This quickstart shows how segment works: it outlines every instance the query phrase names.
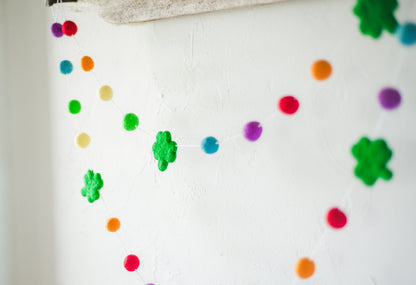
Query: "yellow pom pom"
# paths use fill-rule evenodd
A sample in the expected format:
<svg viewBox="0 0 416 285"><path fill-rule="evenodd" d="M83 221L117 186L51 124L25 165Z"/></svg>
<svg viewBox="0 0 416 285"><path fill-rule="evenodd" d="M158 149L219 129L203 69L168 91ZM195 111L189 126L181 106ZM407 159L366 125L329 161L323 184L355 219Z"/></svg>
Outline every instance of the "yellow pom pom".
<svg viewBox="0 0 416 285"><path fill-rule="evenodd" d="M75 139L75 143L78 147L82 148L86 148L90 144L91 140L88 134L84 133L81 133L77 135Z"/></svg>
<svg viewBox="0 0 416 285"><path fill-rule="evenodd" d="M104 101L108 101L112 99L113 97L113 91L111 87L107 85L103 85L99 90L98 95L100 99Z"/></svg>

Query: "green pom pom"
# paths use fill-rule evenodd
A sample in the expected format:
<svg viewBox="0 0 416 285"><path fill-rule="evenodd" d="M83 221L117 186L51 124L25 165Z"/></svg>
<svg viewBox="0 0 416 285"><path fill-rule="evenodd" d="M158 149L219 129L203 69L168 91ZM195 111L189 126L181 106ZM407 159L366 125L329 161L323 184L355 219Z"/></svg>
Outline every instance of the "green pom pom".
<svg viewBox="0 0 416 285"><path fill-rule="evenodd" d="M71 100L68 104L68 109L71 114L78 114L81 110L81 103L77 100Z"/></svg>
<svg viewBox="0 0 416 285"><path fill-rule="evenodd" d="M139 118L133 113L129 113L125 115L123 125L124 129L128 131L132 131L136 129L138 129L137 128L139 124Z"/></svg>
<svg viewBox="0 0 416 285"><path fill-rule="evenodd" d="M393 34L398 26L398 23L394 15L394 11L398 8L398 4L397 0L357 0L357 3L353 9L354 14L360 19L360 29L362 34L370 36L374 38L379 38L383 30L385 30Z"/></svg>
<svg viewBox="0 0 416 285"><path fill-rule="evenodd" d="M87 197L88 201L91 203L99 199L100 195L99 191L103 186L104 184L100 174L99 173L95 173L91 170L88 170L84 177L85 186L81 189L81 193L83 197Z"/></svg>
<svg viewBox="0 0 416 285"><path fill-rule="evenodd" d="M177 146L176 142L172 141L171 134L168 130L164 132L159 132L156 137L156 141L153 145L152 148L155 160L158 160L158 167L160 171L165 171L167 168L169 163L173 163L176 160Z"/></svg>
<svg viewBox="0 0 416 285"><path fill-rule="evenodd" d="M392 155L392 151L389 149L387 144L384 140L380 139L372 141L366 137L362 137L359 142L355 144L352 148L352 154L356 159L358 163L354 171L355 176L361 179L366 185L371 186L375 183L378 178L381 178L385 180L390 180L394 174L387 167L387 162L391 159Z"/></svg>

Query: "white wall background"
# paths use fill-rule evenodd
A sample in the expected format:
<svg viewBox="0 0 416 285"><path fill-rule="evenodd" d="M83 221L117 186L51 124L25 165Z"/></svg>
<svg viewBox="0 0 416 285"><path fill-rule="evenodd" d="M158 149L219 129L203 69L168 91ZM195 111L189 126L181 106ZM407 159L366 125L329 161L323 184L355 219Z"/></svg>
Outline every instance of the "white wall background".
<svg viewBox="0 0 416 285"><path fill-rule="evenodd" d="M25 284L37 277L35 284L181 284L290 284L294 279L293 267L298 257L314 255L317 270L313 278L298 283L315 284L414 284L415 231L413 225L416 214L414 209L416 157L414 127L416 100L413 79L416 69L416 50L402 48L395 38L386 34L378 42L364 37L357 30L357 19L350 13L354 1L317 1L302 1L126 26L115 26L105 23L93 13L76 13L56 8L46 24L29 25L32 36L19 37L10 31L7 53L33 60L28 64L9 56L9 65L15 59L20 65L9 67L12 99L13 150L15 165L10 176L13 184L13 213L20 218L14 225L12 284ZM326 228L324 217L330 207L339 205L353 178L354 161L349 148L363 135L385 138L395 153L390 165L395 177L390 182L379 181L371 189L354 182L345 210L349 218L349 225L341 231L328 230L319 247L315 247ZM197 144L208 135L224 138L240 133L244 124L251 120L263 120L275 111L275 117L264 123L264 133L259 141L250 143L241 138L220 146L218 154L208 156L198 148L179 148L177 161L164 173L159 172L151 155L151 146L158 130L169 130L180 145ZM103 198L91 205L79 193L87 168L102 173L105 185L101 192ZM397 110L386 114L377 104L376 93L387 85L397 86L403 93L403 105ZM60 21L71 19L78 23L79 31L75 38L54 39L46 29L56 19ZM328 58L334 66L334 75L327 82L315 83L309 75L309 65L319 58ZM276 100L287 94L296 96L301 104L299 112L291 118L276 112ZM141 128L150 133L123 131L122 118L126 112L138 113ZM141 258L140 277L124 270L122 263L126 253L136 253ZM17 31L43 15L24 10L22 16L7 17ZM102 84L110 84L115 91L114 104L99 101L95 93ZM92 142L87 150L77 149L72 141L79 130L91 134ZM402 0L398 15L399 21L414 20L414 3ZM104 222L110 215L119 217L122 223L119 236L105 231ZM77 64L83 55L90 55L97 63L93 73L82 72ZM67 101L78 98L84 106L79 116L70 115L66 109ZM59 61L68 59L75 63L75 70L69 77L59 74ZM49 135L48 122L51 126L52 169L48 165ZM48 56L49 86L46 82L46 71L37 69ZM17 5L8 3L11 15L19 15ZM40 48L44 37L49 37L46 53ZM36 179L21 179L21 169ZM27 47L32 40L34 48L35 57ZM52 192L43 184L53 183ZM15 268L22 259L27 265Z"/></svg>
<svg viewBox="0 0 416 285"><path fill-rule="evenodd" d="M23 1L1 0L0 5L0 198L0 284L55 284L55 269L53 227L53 199L51 164L50 101L47 45L47 12L41 1Z"/></svg>

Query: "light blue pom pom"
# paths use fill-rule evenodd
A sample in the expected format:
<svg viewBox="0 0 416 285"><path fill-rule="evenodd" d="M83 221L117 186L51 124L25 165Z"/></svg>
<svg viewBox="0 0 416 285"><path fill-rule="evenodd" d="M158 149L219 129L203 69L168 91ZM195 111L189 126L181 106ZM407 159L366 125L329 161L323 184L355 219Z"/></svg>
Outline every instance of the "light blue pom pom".
<svg viewBox="0 0 416 285"><path fill-rule="evenodd" d="M398 38L400 42L404 45L408 46L412 45L416 43L416 24L409 22L399 26L396 32Z"/></svg>
<svg viewBox="0 0 416 285"><path fill-rule="evenodd" d="M72 63L68 60L63 60L62 62L61 60L60 66L60 70L62 74L68 74L72 72L73 68L73 67Z"/></svg>
<svg viewBox="0 0 416 285"><path fill-rule="evenodd" d="M201 141L201 147L204 152L208 154L212 154L218 151L219 147L218 141L216 138L212 137L208 137Z"/></svg>

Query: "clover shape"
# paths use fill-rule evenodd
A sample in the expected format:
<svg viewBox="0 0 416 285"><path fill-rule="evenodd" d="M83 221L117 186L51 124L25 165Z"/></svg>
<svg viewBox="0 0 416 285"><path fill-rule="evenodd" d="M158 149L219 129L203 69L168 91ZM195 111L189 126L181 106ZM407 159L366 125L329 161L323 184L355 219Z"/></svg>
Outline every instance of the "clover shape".
<svg viewBox="0 0 416 285"><path fill-rule="evenodd" d="M398 23L394 15L394 12L398 6L397 0L357 0L357 3L353 9L354 14L360 19L360 29L363 34L368 35L374 38L379 38L383 30L386 30L391 33L395 33Z"/></svg>
<svg viewBox="0 0 416 285"><path fill-rule="evenodd" d="M100 173L95 173L91 170L88 170L84 177L85 186L81 189L81 193L83 197L87 197L88 201L88 202L92 203L100 198L100 195L99 191L103 186L103 181L101 177Z"/></svg>
<svg viewBox="0 0 416 285"><path fill-rule="evenodd" d="M159 131L156 137L156 141L153 145L152 148L155 160L158 160L158 167L160 171L165 171L167 168L169 163L173 163L176 160L177 146L176 142L172 141L171 134L168 130L163 132Z"/></svg>
<svg viewBox="0 0 416 285"><path fill-rule="evenodd" d="M371 186L374 184L379 177L385 180L390 180L393 175L392 171L387 168L387 164L392 156L392 151L388 147L387 143L383 139L379 139L372 141L366 137L362 137L352 148L352 152L353 156L357 159L358 163L354 170L355 176L361 179L366 185Z"/></svg>

